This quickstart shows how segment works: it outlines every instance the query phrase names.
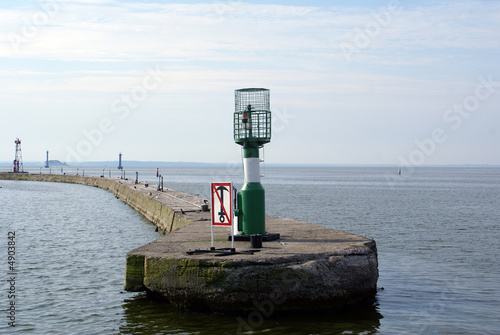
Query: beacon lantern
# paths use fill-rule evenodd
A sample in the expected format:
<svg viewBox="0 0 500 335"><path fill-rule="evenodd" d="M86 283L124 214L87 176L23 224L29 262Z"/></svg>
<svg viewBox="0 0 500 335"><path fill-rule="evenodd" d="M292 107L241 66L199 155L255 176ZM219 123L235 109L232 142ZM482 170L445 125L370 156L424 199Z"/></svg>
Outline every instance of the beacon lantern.
<svg viewBox="0 0 500 335"><path fill-rule="evenodd" d="M236 213L238 220L238 227L244 236L259 235L270 237L272 235L276 238L268 238L267 240L279 238L279 234L267 234L265 226L265 190L261 184L260 163L259 151L266 144L270 142L271 138L271 126L270 93L269 89L259 88L248 88L235 90L234 136L235 142L243 147L244 184L237 197L237 202L238 206Z"/></svg>

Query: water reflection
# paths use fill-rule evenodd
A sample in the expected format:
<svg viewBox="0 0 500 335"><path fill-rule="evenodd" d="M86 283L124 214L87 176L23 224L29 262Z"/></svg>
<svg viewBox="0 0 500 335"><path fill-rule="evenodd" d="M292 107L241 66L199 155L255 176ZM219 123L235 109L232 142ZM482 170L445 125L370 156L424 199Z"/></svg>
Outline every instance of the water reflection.
<svg viewBox="0 0 500 335"><path fill-rule="evenodd" d="M377 302L349 308L341 311L317 313L285 315L273 315L268 318L252 318L252 313L237 315L225 315L194 313L186 313L175 309L167 304L150 299L144 292L125 300L122 306L124 311L123 317L120 323L120 334L182 334L186 335L197 334L262 334L267 333L279 335L308 334L377 334L380 326L380 321L383 317L379 312Z"/></svg>

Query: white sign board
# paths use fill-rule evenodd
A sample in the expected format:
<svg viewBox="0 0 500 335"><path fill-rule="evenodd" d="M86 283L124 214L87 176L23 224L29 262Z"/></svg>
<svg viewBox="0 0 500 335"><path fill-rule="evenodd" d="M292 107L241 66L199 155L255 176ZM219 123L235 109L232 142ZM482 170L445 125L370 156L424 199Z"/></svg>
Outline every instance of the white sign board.
<svg viewBox="0 0 500 335"><path fill-rule="evenodd" d="M227 226L231 227L233 223L233 188L232 183L212 183L211 191L212 197L212 226Z"/></svg>

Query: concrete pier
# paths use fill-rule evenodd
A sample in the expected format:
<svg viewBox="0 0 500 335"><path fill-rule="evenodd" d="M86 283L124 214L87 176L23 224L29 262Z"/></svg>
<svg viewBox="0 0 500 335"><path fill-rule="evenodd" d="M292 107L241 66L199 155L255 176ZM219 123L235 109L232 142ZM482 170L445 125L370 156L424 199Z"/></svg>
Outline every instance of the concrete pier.
<svg viewBox="0 0 500 335"><path fill-rule="evenodd" d="M281 240L264 243L264 247L253 254L241 254L222 256L212 253L188 255L187 251L199 249L210 249L210 222L197 222L177 230L127 254L125 288L130 291L145 290L182 309L218 312L228 312L254 310L263 304L275 311L331 309L361 302L374 297L378 278L377 252L375 242L360 236L315 225L288 219L267 218L266 226L271 232L281 232ZM216 228L216 248L230 248L227 229ZM251 251L249 242L235 242L236 251Z"/></svg>
<svg viewBox="0 0 500 335"><path fill-rule="evenodd" d="M142 182L135 184L135 180L128 180L117 178L108 178L88 176L36 174L0 173L0 180L22 180L52 182L58 182L80 184L102 188L111 192L142 214L149 220L158 226L163 232L168 233L181 227L188 225L197 220L209 220L210 216L209 212L203 212L202 207L205 203L203 198L175 190L166 188L161 192L157 191L155 183L148 185Z"/></svg>
<svg viewBox="0 0 500 335"><path fill-rule="evenodd" d="M31 180L76 183L99 187L110 191L143 214L167 233L155 241L128 253L125 274L125 289L129 291L145 291L182 309L215 312L259 311L264 315L278 311L298 311L332 309L369 300L375 296L378 277L377 251L375 241L356 235L290 219L266 218L266 227L269 232L282 234L280 240L264 243L262 249L250 249L250 242L235 242L236 252L254 252L242 254L202 253L187 254L198 249L211 249L211 230L210 213L201 211L205 199L174 190L156 191L156 185L149 186L119 179L77 176L0 173L0 179ZM215 248L220 249L231 247L228 228L215 227Z"/></svg>

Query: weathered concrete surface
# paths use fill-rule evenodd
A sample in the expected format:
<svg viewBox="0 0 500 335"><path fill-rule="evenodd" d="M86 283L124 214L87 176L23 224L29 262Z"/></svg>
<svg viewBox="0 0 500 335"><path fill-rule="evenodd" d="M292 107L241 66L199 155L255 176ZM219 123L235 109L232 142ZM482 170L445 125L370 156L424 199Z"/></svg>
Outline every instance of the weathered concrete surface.
<svg viewBox="0 0 500 335"><path fill-rule="evenodd" d="M374 297L378 278L378 267L376 246L374 241L360 236L315 225L288 219L267 218L266 227L268 231L281 233L281 240L264 243L264 247L253 255L235 255L220 257L210 254L186 255L187 250L209 249L211 245L210 222L195 222L127 254L127 264L125 288L130 291L146 290L182 309L224 312L254 310L264 305L277 311L330 309L360 302ZM227 240L229 230L216 227L216 248L227 248L231 245ZM235 242L236 251L250 250L250 242Z"/></svg>
<svg viewBox="0 0 500 335"><path fill-rule="evenodd" d="M195 221L204 220L209 220L210 216L209 212L201 212L201 206L205 204L203 198L167 188L164 188L164 192L156 191L156 184L145 187L144 183L135 184L135 180L128 180L117 178L105 178L88 176L37 174L26 173L22 174L10 173L0 173L0 180L22 180L52 182L59 182L81 184L98 187L107 190L111 192L142 214L166 233L171 232L179 228L190 224Z"/></svg>

